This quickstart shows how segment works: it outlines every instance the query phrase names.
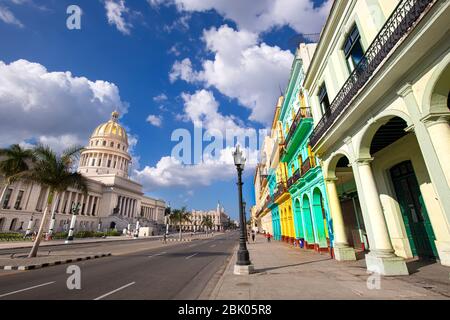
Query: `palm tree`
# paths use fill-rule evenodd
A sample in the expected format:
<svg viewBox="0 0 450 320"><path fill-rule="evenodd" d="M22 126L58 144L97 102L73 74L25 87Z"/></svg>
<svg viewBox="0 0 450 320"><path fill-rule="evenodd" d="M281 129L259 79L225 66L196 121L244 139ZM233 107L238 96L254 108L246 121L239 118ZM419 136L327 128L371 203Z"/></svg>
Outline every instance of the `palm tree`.
<svg viewBox="0 0 450 320"><path fill-rule="evenodd" d="M23 148L17 144L13 144L8 148L0 149L0 173L4 178L4 187L1 193L0 200L0 206L6 192L11 184L18 180L19 176L24 172L30 170L30 166L35 160L34 154L32 150Z"/></svg>
<svg viewBox="0 0 450 320"><path fill-rule="evenodd" d="M203 216L202 218L201 225L205 227L207 231L211 229L212 229L213 225L214 225L212 219L212 217L210 216Z"/></svg>
<svg viewBox="0 0 450 320"><path fill-rule="evenodd" d="M187 211L186 207L182 207L181 209L177 209L173 210L169 217L171 222L179 226L179 238L181 242L182 236L182 223L185 222L191 222L191 215L192 214Z"/></svg>
<svg viewBox="0 0 450 320"><path fill-rule="evenodd" d="M69 149L65 151L59 156L48 147L40 145L35 148L34 152L36 159L36 164L32 170L26 172L21 176L26 180L37 183L49 189L46 205L37 236L29 255L30 258L36 257L46 222L49 209L52 205L57 202L59 195L70 187L80 190L87 195L87 179L79 173L73 171L73 166L80 153L83 149L77 146Z"/></svg>

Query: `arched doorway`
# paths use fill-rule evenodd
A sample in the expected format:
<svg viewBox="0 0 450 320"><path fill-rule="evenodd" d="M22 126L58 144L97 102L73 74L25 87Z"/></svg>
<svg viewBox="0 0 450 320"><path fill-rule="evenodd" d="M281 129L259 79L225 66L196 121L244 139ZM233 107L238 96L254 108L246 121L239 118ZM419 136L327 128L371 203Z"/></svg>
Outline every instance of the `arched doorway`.
<svg viewBox="0 0 450 320"><path fill-rule="evenodd" d="M435 245L436 240L434 227L439 228L442 218L441 207L435 205L438 198L434 186L430 179L429 173L430 163L426 163L427 156L424 145L419 143L418 136L423 137L423 132L408 130L411 126L411 121L407 115L400 112L383 115L368 127L361 140L360 157L369 159L369 165L365 166L364 171L360 171L361 179L369 180L373 187L372 192L365 195L366 200L370 199L372 207L379 207L371 212L375 217L371 227L386 231L374 233L373 246L375 250L383 249L405 258L416 256L420 258L435 258L438 254ZM370 195L376 192L376 197ZM439 168L439 164L433 168Z"/></svg>
<svg viewBox="0 0 450 320"><path fill-rule="evenodd" d="M301 215L301 208L300 201L297 197L294 202L294 212L296 224L295 225L296 237L300 239L304 239L304 233L302 220Z"/></svg>
<svg viewBox="0 0 450 320"><path fill-rule="evenodd" d="M328 234L327 229L327 223L325 207L323 198L322 193L319 188L315 188L313 192L313 211L314 223L316 228L316 232L318 240L319 249L322 248L327 248L329 244Z"/></svg>
<svg viewBox="0 0 450 320"><path fill-rule="evenodd" d="M405 161L391 168L390 173L400 207L408 238L413 255L422 258L435 258L438 256L435 244L436 239L429 218L411 161Z"/></svg>
<svg viewBox="0 0 450 320"><path fill-rule="evenodd" d="M303 197L302 213L303 223L304 221L305 236L305 240L307 244L307 248L313 248L314 246L315 240L313 228L313 224L311 212L310 202L309 197L305 194Z"/></svg>
<svg viewBox="0 0 450 320"><path fill-rule="evenodd" d="M345 154L339 153L331 160L328 169L327 175L332 178L335 187L339 209L342 213L342 220L343 228L341 236L344 238L340 239L333 239L338 243L334 243L333 246L340 245L338 241L346 241L342 245L348 246L353 248L357 251L364 251L368 249L369 245L364 221L360 204L358 192L353 170L355 169L350 165L349 157ZM335 236L337 236L335 227L333 224L333 229ZM350 260L355 258L354 253L349 256L352 257ZM350 258L345 256L344 260ZM341 259L337 255L336 259Z"/></svg>

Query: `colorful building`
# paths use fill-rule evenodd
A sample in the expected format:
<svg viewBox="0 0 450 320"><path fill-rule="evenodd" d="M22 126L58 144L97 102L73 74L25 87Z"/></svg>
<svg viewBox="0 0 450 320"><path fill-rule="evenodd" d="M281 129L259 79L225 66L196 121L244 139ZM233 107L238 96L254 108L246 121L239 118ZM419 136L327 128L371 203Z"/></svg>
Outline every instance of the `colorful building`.
<svg viewBox="0 0 450 320"><path fill-rule="evenodd" d="M298 49L293 64L290 79L285 94L285 99L279 114L278 124L282 131L283 140L282 151L280 158L287 178L286 185L288 190L290 203L284 205L283 211L288 226L293 225L295 230L288 230L289 236L301 240L305 247L319 251L328 251L331 245L329 227L329 213L324 182L321 168L311 149L309 140L313 127L313 120L307 97L303 85L305 75L317 44L301 44Z"/></svg>
<svg viewBox="0 0 450 320"><path fill-rule="evenodd" d="M386 275L408 275L405 259L414 257L439 260L442 265L450 266L450 119L449 96L450 70L449 23L450 2L438 0L404 0L382 1L335 0L332 7L305 79L304 86L308 93L314 120L314 128L310 140L311 150L321 161L333 226L335 258L339 260L356 260L355 250L369 250L365 257L368 270Z"/></svg>

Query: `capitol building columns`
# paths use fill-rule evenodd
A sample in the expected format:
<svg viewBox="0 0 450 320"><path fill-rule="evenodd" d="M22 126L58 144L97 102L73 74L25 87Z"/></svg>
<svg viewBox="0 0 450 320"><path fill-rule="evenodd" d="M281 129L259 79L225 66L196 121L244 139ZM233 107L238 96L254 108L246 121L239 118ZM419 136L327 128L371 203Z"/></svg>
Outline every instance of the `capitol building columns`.
<svg viewBox="0 0 450 320"><path fill-rule="evenodd" d="M93 132L86 147L81 153L78 171L88 179L88 191L86 195L78 190L72 189L65 190L59 194L54 205L55 211L54 232L67 231L72 214L71 210L73 203L80 203L80 209L74 231L106 231L110 229L121 231L131 225L135 228L137 220L141 220L139 225L144 228L149 228L145 234L158 234L163 229L165 201L148 197L143 194L142 185L130 179L128 174L131 158L128 152L128 137L126 131L118 122L119 112L113 112L110 120L98 126ZM36 231L42 218L42 214L49 190L38 185L18 181L9 187L4 198L0 204L0 232L25 232L31 224L31 231ZM47 232L50 227L50 222L45 228Z"/></svg>

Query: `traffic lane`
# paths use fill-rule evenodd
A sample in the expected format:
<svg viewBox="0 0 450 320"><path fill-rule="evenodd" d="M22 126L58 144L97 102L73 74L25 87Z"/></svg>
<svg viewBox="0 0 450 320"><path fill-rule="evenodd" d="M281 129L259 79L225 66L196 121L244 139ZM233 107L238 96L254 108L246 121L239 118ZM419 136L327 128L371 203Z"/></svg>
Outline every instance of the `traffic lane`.
<svg viewBox="0 0 450 320"><path fill-rule="evenodd" d="M176 258L187 260L188 256L196 253L191 250L195 248L184 244L169 249L161 248L156 248L136 254L131 254L77 263L81 270L81 290L67 290L66 281L69 276L66 272L67 266L59 266L22 273L6 277L0 278L1 293L16 291L45 283L54 282L50 285L39 287L4 297L4 299L93 299L128 284L138 281L154 285L149 295L147 290L142 291L148 294L137 294L136 290L132 295L127 297L135 299L139 296L146 298L166 298L169 291L173 294L171 288L175 286L174 290L178 290L179 285L186 276L189 282L189 275L183 272L180 280L180 268L175 266L183 265ZM195 246L207 245L212 241L206 241ZM129 292L132 286L123 292ZM175 284L171 279L177 279ZM167 270L162 273L157 271ZM223 241L217 238L218 242ZM110 297L115 298L115 294ZM166 255L165 259L160 260Z"/></svg>
<svg viewBox="0 0 450 320"><path fill-rule="evenodd" d="M6 297L6 299L69 299L72 295L76 299L83 299L84 290L83 287L91 287L90 283L96 283L95 279L91 279L88 275L92 274L107 282L117 280L117 274L121 275L124 270L129 270L139 264L146 261L149 255L162 252L168 249L165 247L159 247L135 253L121 256L115 256L85 261L76 263L49 267L30 271L18 272L4 277L0 277L0 294L6 292L11 292L25 288L32 287L39 284L56 281L56 284L46 288L38 288L34 290ZM81 269L81 278L82 290L68 291L66 284L66 280L70 275L66 273L67 269L71 265L78 265ZM170 248L187 247L186 243L182 243Z"/></svg>
<svg viewBox="0 0 450 320"><path fill-rule="evenodd" d="M231 254L237 239L216 239L182 250L168 253L157 257L151 266L151 270L141 268L134 273L135 279L135 284L126 290L118 292L105 299L133 299L148 300L191 299L197 299L212 277L220 268Z"/></svg>

